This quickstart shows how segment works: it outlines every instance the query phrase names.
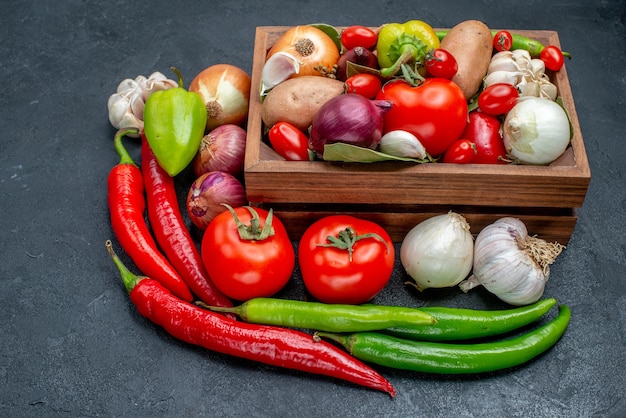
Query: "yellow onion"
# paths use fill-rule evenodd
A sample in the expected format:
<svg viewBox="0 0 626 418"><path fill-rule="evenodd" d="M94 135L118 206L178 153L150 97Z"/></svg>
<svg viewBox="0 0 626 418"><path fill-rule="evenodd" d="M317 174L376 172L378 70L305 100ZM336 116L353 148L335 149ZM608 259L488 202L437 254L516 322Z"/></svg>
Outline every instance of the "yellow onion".
<svg viewBox="0 0 626 418"><path fill-rule="evenodd" d="M205 69L196 76L189 85L189 91L195 92L201 96L205 103L207 110L207 132L219 126L226 124L242 125L246 120L248 113L251 79L245 71L238 67L228 64L216 64Z"/></svg>

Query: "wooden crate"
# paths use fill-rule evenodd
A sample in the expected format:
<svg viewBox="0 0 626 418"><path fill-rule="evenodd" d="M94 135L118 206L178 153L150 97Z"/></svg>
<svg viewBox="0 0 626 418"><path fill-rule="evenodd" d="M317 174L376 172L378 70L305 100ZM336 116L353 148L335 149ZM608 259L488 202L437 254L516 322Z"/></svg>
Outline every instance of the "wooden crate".
<svg viewBox="0 0 626 418"><path fill-rule="evenodd" d="M286 161L271 149L267 142L266 131L261 118L261 106L258 88L261 83L261 74L267 51L288 27L268 27L256 28L245 165L245 185L249 203L262 207L273 208L277 216L283 221L294 240L315 220L332 213L346 213L376 221L386 228L394 240L399 242L414 225L428 217L454 210L466 216L474 234L490 223L503 216L515 216L526 224L530 233L550 241L568 242L577 221L577 208L582 206L591 177L583 140L565 66L552 77L570 117L574 132L571 144L560 158L547 166L456 164L433 163L419 164L401 162L351 163ZM514 32L536 39L545 44L560 45L557 32L552 31L515 30Z"/></svg>

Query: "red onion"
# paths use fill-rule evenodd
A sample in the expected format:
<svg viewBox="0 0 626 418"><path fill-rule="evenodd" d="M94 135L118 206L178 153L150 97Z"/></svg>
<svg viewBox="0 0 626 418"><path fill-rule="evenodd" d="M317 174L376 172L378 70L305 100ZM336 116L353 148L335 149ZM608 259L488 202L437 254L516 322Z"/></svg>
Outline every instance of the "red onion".
<svg viewBox="0 0 626 418"><path fill-rule="evenodd" d="M227 210L227 208L221 204L225 203L233 207L238 207L247 204L247 199L244 187L240 181L231 174L224 172L215 171L213 172L205 173L198 177L191 186L187 198L187 207L188 213L193 224L201 230L205 230L210 221L219 214Z"/></svg>
<svg viewBox="0 0 626 418"><path fill-rule="evenodd" d="M383 124L383 113L390 109L392 102L385 100L370 100L358 94L346 93L329 100L319 110L313 119L310 136L312 148L321 159L323 155L324 145L340 142L371 149L375 149L378 145L382 136Z"/></svg>
<svg viewBox="0 0 626 418"><path fill-rule="evenodd" d="M368 67L373 69L378 68L378 61L375 54L367 49L362 47L356 47L347 51L341 56L337 62L337 67L336 76L340 81L344 81L348 78L347 73L347 66L349 62L362 66Z"/></svg>
<svg viewBox="0 0 626 418"><path fill-rule="evenodd" d="M193 168L194 172L197 177L205 173L213 171L220 171L232 174L237 175L243 172L246 140L246 131L238 125L230 124L226 124L217 127L206 135L203 138L198 151L193 161Z"/></svg>

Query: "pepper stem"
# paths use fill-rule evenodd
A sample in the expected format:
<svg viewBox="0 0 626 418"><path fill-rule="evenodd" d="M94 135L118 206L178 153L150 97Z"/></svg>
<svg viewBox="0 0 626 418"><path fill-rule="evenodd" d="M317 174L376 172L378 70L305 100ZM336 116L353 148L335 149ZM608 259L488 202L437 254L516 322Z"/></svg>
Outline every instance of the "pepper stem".
<svg viewBox="0 0 626 418"><path fill-rule="evenodd" d="M184 89L184 86L182 74L180 72L176 67L173 66L169 68L177 75L178 79L178 87Z"/></svg>
<svg viewBox="0 0 626 418"><path fill-rule="evenodd" d="M140 134L139 130L135 128L125 128L117 131L114 138L114 146L117 152L120 157L120 164L129 164L136 165L130 155L126 149L123 145L122 141L122 137L129 134Z"/></svg>
<svg viewBox="0 0 626 418"><path fill-rule="evenodd" d="M389 58L396 61L391 66L380 70L381 76L385 78L391 78L400 71L403 64L410 64L422 61L426 53L427 47L423 41L414 35L410 35L405 33L396 39L396 41L390 46L389 53Z"/></svg>
<svg viewBox="0 0 626 418"><path fill-rule="evenodd" d="M249 225L244 224L238 217L235 211L230 205L223 203L223 204L230 212L238 229L239 235L242 240L253 240L260 241L274 235L275 231L272 225L273 217L273 210L270 208L263 228L260 227L260 219L257 211L250 206L244 206L250 213L252 217Z"/></svg>
<svg viewBox="0 0 626 418"><path fill-rule="evenodd" d="M335 342L342 346L352 355L352 348L354 343L355 335L353 334L343 335L345 334L337 334L328 332L316 331L313 335L313 339L316 343L322 341L322 338L325 338Z"/></svg>
<svg viewBox="0 0 626 418"><path fill-rule="evenodd" d="M349 255L349 261L352 262L353 258L354 246L357 241L368 238L373 238L382 242L388 251L389 250L387 242L379 235L375 233L368 233L360 235L356 235L354 229L350 227L346 227L335 236L326 236L329 243L317 244L317 246L324 247L333 247L342 250L347 250Z"/></svg>
<svg viewBox="0 0 626 418"><path fill-rule="evenodd" d="M127 292L131 292L134 287L145 277L136 275L131 272L128 269L119 258L112 248L112 244L111 240L107 240L105 243L108 252L119 271L123 282L126 288Z"/></svg>

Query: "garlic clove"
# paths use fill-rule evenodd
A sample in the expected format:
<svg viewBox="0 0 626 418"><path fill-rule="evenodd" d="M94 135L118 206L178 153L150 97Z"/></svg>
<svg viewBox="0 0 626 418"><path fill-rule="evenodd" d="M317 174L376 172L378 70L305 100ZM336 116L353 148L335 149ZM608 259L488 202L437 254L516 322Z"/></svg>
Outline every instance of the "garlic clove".
<svg viewBox="0 0 626 418"><path fill-rule="evenodd" d="M536 78L540 78L545 72L545 63L540 59L532 59L531 62L531 70L533 74Z"/></svg>
<svg viewBox="0 0 626 418"><path fill-rule="evenodd" d="M126 79L119 83L119 84L116 91L118 93L122 93L131 90L136 90L140 89L140 87L137 81L130 79Z"/></svg>
<svg viewBox="0 0 626 418"><path fill-rule="evenodd" d="M293 75L299 73L300 69L300 65L297 59L293 55L281 51L271 56L264 65L262 72L262 77L261 96L265 95L268 91L283 81L285 81Z"/></svg>
<svg viewBox="0 0 626 418"><path fill-rule="evenodd" d="M540 87L538 82L534 81L526 81L526 82L518 84L517 87L520 92L521 97L522 96L529 96L538 97L540 94Z"/></svg>
<svg viewBox="0 0 626 418"><path fill-rule="evenodd" d="M557 98L558 93L556 85L548 81L545 81L540 83L540 96L543 97L548 98L554 102Z"/></svg>
<svg viewBox="0 0 626 418"><path fill-rule="evenodd" d="M379 147L380 151L386 154L398 157L414 158L419 159L426 159L428 156L424 147L415 135L407 131L401 130L394 130L383 135L379 143Z"/></svg>
<svg viewBox="0 0 626 418"><path fill-rule="evenodd" d="M496 71L489 74L484 78L485 87L498 83L504 83L509 84L515 86L521 81L523 73L518 71L519 72L501 71Z"/></svg>
<svg viewBox="0 0 626 418"><path fill-rule="evenodd" d="M143 130L143 121L136 115L135 115L131 109L131 102L139 100L143 103L139 95L135 94L132 99L128 95L116 93L110 96L107 104L109 113L109 121L116 129L131 128L135 128L141 131ZM136 137L139 135L128 135ZM143 107L140 112L143 114Z"/></svg>
<svg viewBox="0 0 626 418"><path fill-rule="evenodd" d="M516 72L520 71L520 67L513 59L505 57L501 57L503 58L492 59L489 65L487 73L492 73L498 71L503 71Z"/></svg>
<svg viewBox="0 0 626 418"><path fill-rule="evenodd" d="M155 72L148 78L140 81L139 84L142 90L141 94L145 103L150 96L150 95L156 91L165 90L178 87L178 82L174 80L168 78L160 72Z"/></svg>

